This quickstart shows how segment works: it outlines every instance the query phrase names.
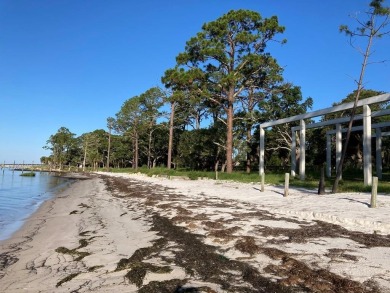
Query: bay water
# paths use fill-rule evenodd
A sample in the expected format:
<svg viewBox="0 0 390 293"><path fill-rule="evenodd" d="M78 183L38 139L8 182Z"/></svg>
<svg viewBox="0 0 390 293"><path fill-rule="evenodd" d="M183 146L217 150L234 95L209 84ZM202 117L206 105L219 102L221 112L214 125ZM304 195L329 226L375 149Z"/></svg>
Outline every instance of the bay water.
<svg viewBox="0 0 390 293"><path fill-rule="evenodd" d="M64 187L65 189L73 180L53 175L55 173L41 172L35 172L35 177L20 176L23 171L14 171L11 169L4 168L0 170L0 241L8 238L23 225L24 221L35 212L42 203L54 196L54 194Z"/></svg>

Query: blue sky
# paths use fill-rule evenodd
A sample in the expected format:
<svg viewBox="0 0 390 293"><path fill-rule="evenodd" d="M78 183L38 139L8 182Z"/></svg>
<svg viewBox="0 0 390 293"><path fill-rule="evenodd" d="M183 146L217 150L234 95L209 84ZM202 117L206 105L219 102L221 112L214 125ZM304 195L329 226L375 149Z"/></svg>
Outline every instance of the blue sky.
<svg viewBox="0 0 390 293"><path fill-rule="evenodd" d="M280 24L286 27L285 33L279 36L288 40L286 45L273 44L269 50L283 68L285 80L300 86L305 97L314 98L314 110L328 107L342 99L356 88L354 81L359 75L362 58L348 43L348 39L337 31L340 24L357 25L348 15L367 10L369 0L298 0L294 1L286 0L145 0L141 1L97 0L0 0L0 162L39 162L40 157L49 154L43 147L50 136L63 126L77 135L97 129L106 129L106 118L116 114L125 100L160 85L160 79L165 70L174 66L176 55L184 50L185 42L201 30L202 25L217 18L232 9L248 9L258 11L263 17L278 16ZM371 64L366 73L366 88L390 92L390 63ZM389 59L390 36L376 42L371 62Z"/></svg>

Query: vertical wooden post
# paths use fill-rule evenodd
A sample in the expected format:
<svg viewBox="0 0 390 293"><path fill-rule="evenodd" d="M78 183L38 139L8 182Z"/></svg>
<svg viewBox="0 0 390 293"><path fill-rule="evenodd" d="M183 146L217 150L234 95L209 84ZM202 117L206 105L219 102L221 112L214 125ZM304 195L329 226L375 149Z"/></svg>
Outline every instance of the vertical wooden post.
<svg viewBox="0 0 390 293"><path fill-rule="evenodd" d="M259 159L259 173L260 175L264 173L264 168L265 164L264 161L265 143L265 129L260 126L259 132L260 134L260 142Z"/></svg>
<svg viewBox="0 0 390 293"><path fill-rule="evenodd" d="M290 175L289 173L285 173L285 184L284 193L284 197L287 197L289 194L289 175Z"/></svg>
<svg viewBox="0 0 390 293"><path fill-rule="evenodd" d="M372 208L376 208L377 204L377 193L378 181L378 177L372 177L372 185L371 198L371 202L370 207Z"/></svg>
<svg viewBox="0 0 390 293"><path fill-rule="evenodd" d="M261 192L264 192L264 187L265 177L265 173L262 173L261 176Z"/></svg>
<svg viewBox="0 0 390 293"><path fill-rule="evenodd" d="M325 166L323 164L321 167L320 182L319 180L318 194L321 195L325 194L325 169L324 171Z"/></svg>
<svg viewBox="0 0 390 293"><path fill-rule="evenodd" d="M306 149L306 125L304 120L300 120L300 155L299 164L300 180L305 180L305 168L306 162L305 164L306 157L305 153Z"/></svg>
<svg viewBox="0 0 390 293"><path fill-rule="evenodd" d="M326 173L328 178L332 177L331 176L331 152L332 148L331 141L331 137L329 133L326 137L327 140L326 145L326 165L327 171Z"/></svg>
<svg viewBox="0 0 390 293"><path fill-rule="evenodd" d="M363 153L364 175L364 184L365 186L370 185L372 185L372 177L371 146L371 141L372 137L371 132L371 110L369 106L367 105L363 105Z"/></svg>
<svg viewBox="0 0 390 293"><path fill-rule="evenodd" d="M296 165L296 131L294 130L292 130L292 135L291 152L291 176L294 177L295 177Z"/></svg>
<svg viewBox="0 0 390 293"><path fill-rule="evenodd" d="M336 127L336 161L335 166L337 171L337 169L340 163L342 154L342 129L341 124L337 124ZM342 175L341 173L340 179L342 179Z"/></svg>
<svg viewBox="0 0 390 293"><path fill-rule="evenodd" d="M378 179L382 179L382 138L382 133L381 128L377 127L376 130L376 170L376 174L378 178Z"/></svg>
<svg viewBox="0 0 390 293"><path fill-rule="evenodd" d="M218 171L216 168L215 173L215 180L218 180Z"/></svg>

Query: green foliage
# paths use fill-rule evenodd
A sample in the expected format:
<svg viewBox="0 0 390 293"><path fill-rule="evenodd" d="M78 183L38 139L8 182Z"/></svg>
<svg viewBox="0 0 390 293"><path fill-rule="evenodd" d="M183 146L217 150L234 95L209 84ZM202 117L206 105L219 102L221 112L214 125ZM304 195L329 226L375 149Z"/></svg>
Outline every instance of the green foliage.
<svg viewBox="0 0 390 293"><path fill-rule="evenodd" d="M209 100L220 107L225 118L227 127L226 142L226 153L227 171L231 173L233 166L232 158L233 152L233 130L234 108L240 95L244 99L243 91L249 89L265 89L266 80L273 80L266 87L270 87L275 80L279 82L280 78L270 77L269 72L277 72L276 77L281 72L276 63L265 50L267 42L274 40L275 35L284 31L284 27L279 26L276 16L263 20L259 13L247 10L232 10L216 20L203 25L202 31L188 41L185 48L185 52L179 54L176 59L178 68L167 72L172 82L166 83L168 87L183 90L183 85L189 85L187 89L201 93L204 98ZM271 64L277 70L269 70Z"/></svg>
<svg viewBox="0 0 390 293"><path fill-rule="evenodd" d="M103 166L105 163L105 157L107 153L108 143L108 134L104 129L100 129L92 132L86 133L80 136L80 143L82 144L83 152L85 156L87 166L89 165L95 169L99 166ZM81 157L80 160L81 162Z"/></svg>
<svg viewBox="0 0 390 293"><path fill-rule="evenodd" d="M372 0L369 5L369 9L366 13L368 20L364 21L358 19L357 21L359 25L356 29L352 29L346 25L340 25L339 31L345 34L350 37L366 37L371 38L373 37L380 38L389 33L383 29L389 24L390 20L389 18L390 14L390 7L384 6L385 0Z"/></svg>
<svg viewBox="0 0 390 293"><path fill-rule="evenodd" d="M194 170L213 170L216 162L223 159L219 148L218 144L216 144L218 136L221 135L216 128L210 128L208 129L202 129L189 131L185 132L181 135L178 147L178 151L180 155L177 160L180 165L188 168Z"/></svg>
<svg viewBox="0 0 390 293"><path fill-rule="evenodd" d="M27 172L25 173L21 173L20 176L29 177L35 177L36 176L35 172Z"/></svg>
<svg viewBox="0 0 390 293"><path fill-rule="evenodd" d="M46 143L45 149L51 150L52 154L50 163L62 170L63 165L72 162L72 159L75 158L78 150L77 145L77 141L75 137L75 134L70 132L66 127L61 127L56 134L50 136L49 140Z"/></svg>
<svg viewBox="0 0 390 293"><path fill-rule="evenodd" d="M163 177L176 176L184 176L194 180L201 178L213 180L215 179L215 172L207 171L192 171L187 169L169 170L165 168L159 168L149 169L142 167L136 171L151 177L152 176L159 176ZM340 192L371 192L371 187L363 185L363 172L353 169L351 170L346 170L343 174L343 180L340 185ZM290 186L303 188L311 190L317 190L320 178L320 173L319 169L307 171L306 179L303 181L298 178L290 178ZM249 174L245 172L234 172L230 174L224 172L218 172L218 180L226 180L238 182L259 184L260 180L258 172L253 172ZM284 185L285 175L285 171L281 170L278 172L265 171L265 184L272 185ZM390 172L388 172L383 174L383 180L379 181L378 193L390 194ZM331 187L334 178L326 178L325 187L328 192ZM134 173L136 170L130 169L113 169L112 172L119 172Z"/></svg>
<svg viewBox="0 0 390 293"><path fill-rule="evenodd" d="M167 89L163 92L160 88L154 87L125 101L115 117L107 119L108 132L100 129L77 136L64 126L50 137L45 148L52 152L50 156L41 158L41 162L60 169L65 165L81 165L85 161L88 170L96 170L108 164L114 168L142 167L143 173L145 166L151 169L147 173L151 175L163 174L172 175L183 172L192 179L199 177L215 178L215 173L202 173L227 166L226 171L230 174L234 164L236 171L246 169L248 176L238 173L231 174L246 180L251 180L251 171L257 168L259 140L259 123L301 114L311 109L313 102L311 98L303 98L300 87L283 82L283 70L267 50L267 44L271 41L286 42L275 38L284 31L284 27L279 25L277 17L264 18L257 12L246 10L232 10L215 20L203 25L201 31L188 41L183 52L177 55L175 67L165 71L162 81ZM296 126L297 122L278 126L267 129L267 148L265 155L267 171L289 169L291 146L291 127ZM321 165L325 159L325 133L328 128L307 130L307 165ZM384 0L375 0L370 3L368 14L383 20L381 30L388 22L389 8L383 6ZM357 132L348 151L347 167L359 167L357 158L361 152L361 136ZM351 30L346 26L341 26L341 30L352 37L364 33L373 33L368 30L374 23L361 21L362 29ZM383 162L386 169L390 163L390 137L383 137ZM366 98L382 93L378 91L360 89L360 98ZM348 110L340 113L327 115L322 119L331 119L352 114ZM169 157L175 170L167 171L158 167L166 165ZM356 90L340 103L353 101L357 95ZM372 107L373 111L390 106L385 104ZM200 123L209 117L206 128ZM221 178L230 178L226 173L219 173ZM171 110L171 122L168 116L167 105ZM390 118L376 118L378 122ZM375 36L380 36L379 31L375 31Z"/></svg>
<svg viewBox="0 0 390 293"><path fill-rule="evenodd" d="M162 106L163 100L163 92L158 88L151 88L139 96L132 97L124 102L120 110L116 115L115 130L118 132L128 136L131 138L133 146L133 168L137 169L139 162L139 138L143 133L147 132L150 134L156 127L156 121L160 114L158 109Z"/></svg>
<svg viewBox="0 0 390 293"><path fill-rule="evenodd" d="M305 99L303 98L301 90L299 86L295 86L291 84L285 84L279 88L278 92L268 96L260 103L260 121L267 121L276 120L306 113L311 109L313 103L313 99L309 97ZM266 164L271 165L279 163L281 166L289 164L291 148L291 127L299 125L299 121L278 125L266 130L267 142L267 148L265 154L267 160L274 161L270 164L267 162ZM310 130L307 133L307 141L311 141L310 136ZM256 140L259 136L257 131L254 136ZM297 150L299 147L299 140L297 140ZM260 141L257 140L257 146Z"/></svg>
<svg viewBox="0 0 390 293"><path fill-rule="evenodd" d="M327 114L322 118L323 122L325 120L329 120L344 117L350 117L351 113L350 109L344 111L328 114ZM378 91L370 89L362 89L360 93L359 101L360 100L366 99L368 98L379 95L384 94L384 92L382 91ZM332 107L333 106L335 106L340 105L346 103L354 102L355 98L357 94L357 90L354 90L354 91L347 95L347 97L343 99L339 102L337 103L333 103ZM372 111L377 111L385 108L387 103L383 104L378 104L370 105L370 107ZM357 110L356 108L356 114L362 114L362 108L358 108ZM374 122L376 118L374 118Z"/></svg>
<svg viewBox="0 0 390 293"><path fill-rule="evenodd" d="M353 131L350 136L348 145L345 156L344 163L346 168L362 168L363 148L363 131ZM331 126L332 127L325 127L320 130L316 131L317 135L312 140L314 144L318 144L319 140L323 142L317 146L317 149L326 145L325 138L325 134L327 130L331 130L335 127ZM351 117L351 110L345 110L340 112L328 114L322 117L322 121L330 120L343 117ZM362 89L360 93L360 100L383 94L385 92L368 89ZM357 94L357 90L355 90L338 103L334 103L333 106L341 105L345 103L354 102ZM382 144L384 162L384 166L389 164L388 155L388 148L384 147L388 144L388 138L384 136ZM370 105L370 107L373 112L385 109L388 107L388 103L378 104ZM383 116L381 117L373 117L372 122L373 124L385 121L389 119L389 117ZM362 126L363 123L362 119L354 121L353 126ZM362 107L356 109L356 114L362 114ZM331 148L335 149L334 143ZM345 129L346 125L343 126Z"/></svg>
<svg viewBox="0 0 390 293"><path fill-rule="evenodd" d="M336 194L338 187L340 181L344 163L348 149L351 134L352 124L354 119L358 101L363 90L364 79L366 68L369 63L368 61L372 54L372 48L374 40L380 38L385 35L389 34L389 31L385 31L386 27L390 22L390 8L382 5L384 4L384 0L372 0L369 5L369 9L366 13L366 20L356 19L358 26L355 30L350 29L347 25L340 25L340 32L344 32L351 40L351 45L356 46L358 52L362 55L363 59L360 70L359 78L357 81L357 88L353 107L351 113L351 117L346 136L339 164L338 164L336 172L336 178L333 185L332 192ZM359 41L362 40L367 43L364 44L365 49L364 50L354 41Z"/></svg>

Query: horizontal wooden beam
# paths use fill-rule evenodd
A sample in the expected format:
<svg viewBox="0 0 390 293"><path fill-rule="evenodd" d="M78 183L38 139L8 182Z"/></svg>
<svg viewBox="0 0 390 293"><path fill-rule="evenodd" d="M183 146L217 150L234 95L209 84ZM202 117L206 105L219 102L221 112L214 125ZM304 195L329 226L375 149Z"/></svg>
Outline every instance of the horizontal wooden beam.
<svg viewBox="0 0 390 293"><path fill-rule="evenodd" d="M266 122L260 124L260 128L265 128L281 124L302 120L320 116L333 113L350 109L352 109L354 105L354 102L351 102L327 108L303 114L293 116L286 118ZM357 107L385 102L390 102L390 93L384 94L365 99L359 100L357 104Z"/></svg>

